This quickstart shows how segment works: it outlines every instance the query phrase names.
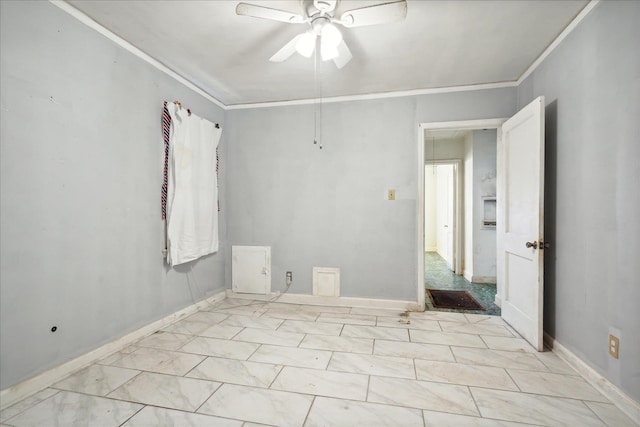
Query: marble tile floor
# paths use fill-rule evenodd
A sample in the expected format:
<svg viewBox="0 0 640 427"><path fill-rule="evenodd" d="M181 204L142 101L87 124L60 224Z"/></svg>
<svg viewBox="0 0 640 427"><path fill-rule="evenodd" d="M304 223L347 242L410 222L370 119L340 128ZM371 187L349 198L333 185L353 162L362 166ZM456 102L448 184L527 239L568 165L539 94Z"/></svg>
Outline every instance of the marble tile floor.
<svg viewBox="0 0 640 427"><path fill-rule="evenodd" d="M434 310L448 312L458 312L501 316L501 309L495 304L496 284L483 284L471 283L461 275L456 275L447 267L444 259L437 252L425 252L425 289L432 289L459 290L467 290L475 297L477 301L486 308L483 310L469 310L438 308L434 307L428 295L426 295L426 309L430 311Z"/></svg>
<svg viewBox="0 0 640 427"><path fill-rule="evenodd" d="M85 368L0 412L0 426L35 426L307 426L631 426L635 424L554 353L537 353L497 316L443 312L402 313L388 310L286 304L228 298L161 330Z"/></svg>

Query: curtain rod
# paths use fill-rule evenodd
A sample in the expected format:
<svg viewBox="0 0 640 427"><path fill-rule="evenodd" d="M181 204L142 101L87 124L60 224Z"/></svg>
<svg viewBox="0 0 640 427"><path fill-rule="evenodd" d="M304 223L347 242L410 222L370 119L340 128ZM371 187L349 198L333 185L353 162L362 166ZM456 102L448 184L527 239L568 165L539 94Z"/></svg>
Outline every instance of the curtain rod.
<svg viewBox="0 0 640 427"><path fill-rule="evenodd" d="M178 105L181 110L183 107L182 103L181 102L176 100L177 101L173 101L174 103L174 104ZM188 108L186 109L189 116L191 115L191 110ZM220 127L221 126L217 123L215 123L215 128L219 129ZM166 105L166 100L165 102L165 107Z"/></svg>

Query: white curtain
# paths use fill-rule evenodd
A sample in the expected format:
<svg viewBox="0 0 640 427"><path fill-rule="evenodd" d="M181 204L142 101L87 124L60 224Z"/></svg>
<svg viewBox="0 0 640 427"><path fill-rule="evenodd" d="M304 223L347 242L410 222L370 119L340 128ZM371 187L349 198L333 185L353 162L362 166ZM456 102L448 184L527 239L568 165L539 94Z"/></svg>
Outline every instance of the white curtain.
<svg viewBox="0 0 640 427"><path fill-rule="evenodd" d="M168 103L167 108L171 118L167 200L167 261L169 265L176 266L218 251L219 244L218 229L218 192L216 168L216 151L222 131L209 121L193 114L189 114L187 110L173 103Z"/></svg>

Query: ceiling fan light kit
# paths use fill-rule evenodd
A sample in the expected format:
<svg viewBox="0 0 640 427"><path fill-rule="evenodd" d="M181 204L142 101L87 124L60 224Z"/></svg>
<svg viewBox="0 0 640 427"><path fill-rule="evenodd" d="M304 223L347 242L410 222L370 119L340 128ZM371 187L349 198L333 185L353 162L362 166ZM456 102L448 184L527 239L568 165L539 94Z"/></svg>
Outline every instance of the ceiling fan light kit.
<svg viewBox="0 0 640 427"><path fill-rule="evenodd" d="M314 51L316 42L316 36L313 31L309 31L305 33L298 36L295 48L298 53L306 58L310 58Z"/></svg>
<svg viewBox="0 0 640 427"><path fill-rule="evenodd" d="M320 53L323 61L333 60L338 68L344 67L351 59L352 55L336 25L341 25L347 28L382 24L402 20L406 17L407 9L406 0L402 0L364 7L346 11L338 19L334 14L340 0L301 0L303 14L297 14L286 11L244 3L239 3L236 8L236 14L294 24L311 24L311 30L296 36L270 58L271 62L283 62L296 52L309 59L315 50L317 38L320 38Z"/></svg>

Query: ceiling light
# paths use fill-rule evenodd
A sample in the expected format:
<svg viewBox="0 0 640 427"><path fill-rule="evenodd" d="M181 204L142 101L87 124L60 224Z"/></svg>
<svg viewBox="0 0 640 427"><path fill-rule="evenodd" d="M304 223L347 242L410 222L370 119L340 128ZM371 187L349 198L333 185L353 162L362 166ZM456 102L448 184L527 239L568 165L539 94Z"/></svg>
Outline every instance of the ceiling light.
<svg viewBox="0 0 640 427"><path fill-rule="evenodd" d="M339 56L339 53L337 49L338 45L342 42L342 36L339 30L331 23L326 23L328 24L323 25L321 32L321 56L323 61L333 59Z"/></svg>
<svg viewBox="0 0 640 427"><path fill-rule="evenodd" d="M296 49L299 54L305 57L310 58L314 50L316 41L316 36L312 31L308 31L299 37L296 43Z"/></svg>
<svg viewBox="0 0 640 427"><path fill-rule="evenodd" d="M333 59L337 57L338 57L339 53L336 46L331 45L331 44L326 42L324 38L321 41L321 56L323 61L325 61Z"/></svg>
<svg viewBox="0 0 640 427"><path fill-rule="evenodd" d="M329 46L333 46L335 49L339 45L342 40L342 36L340 32L336 27L336 26L331 23L326 23L322 28L321 33L323 45L326 42Z"/></svg>

